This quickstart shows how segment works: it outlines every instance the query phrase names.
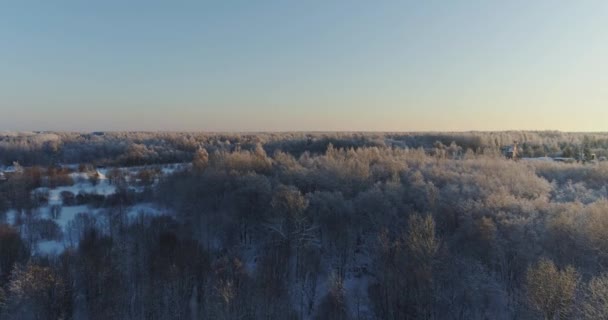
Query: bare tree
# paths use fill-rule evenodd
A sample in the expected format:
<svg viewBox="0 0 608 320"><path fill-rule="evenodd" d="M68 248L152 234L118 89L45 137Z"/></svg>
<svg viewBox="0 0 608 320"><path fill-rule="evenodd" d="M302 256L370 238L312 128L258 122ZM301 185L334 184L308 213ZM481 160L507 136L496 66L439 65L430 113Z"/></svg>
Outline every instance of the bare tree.
<svg viewBox="0 0 608 320"><path fill-rule="evenodd" d="M602 275L592 278L586 286L584 294L584 301L581 307L581 312L584 319L608 319L608 274L604 273Z"/></svg>
<svg viewBox="0 0 608 320"><path fill-rule="evenodd" d="M568 319L571 314L577 288L579 281L579 276L575 269L571 267L567 267L563 270L559 270L550 259L542 258L539 262L528 269L526 276L526 280L529 304L540 313L545 320L562 319Z"/></svg>

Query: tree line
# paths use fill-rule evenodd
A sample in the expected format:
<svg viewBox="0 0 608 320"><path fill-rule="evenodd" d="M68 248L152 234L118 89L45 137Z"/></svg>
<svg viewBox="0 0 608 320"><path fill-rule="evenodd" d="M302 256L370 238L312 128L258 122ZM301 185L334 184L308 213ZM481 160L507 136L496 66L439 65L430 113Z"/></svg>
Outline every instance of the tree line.
<svg viewBox="0 0 608 320"><path fill-rule="evenodd" d="M522 133L465 133L439 141L450 134L416 134L433 143L401 148L386 142L407 141L413 136L402 134L271 135L239 137L239 144L227 137L210 135L206 142L198 142L189 149L191 168L163 178L144 195L122 194L132 202L153 201L173 214L161 216L140 215L135 221L126 221L123 201L103 201L104 216L80 215L71 223L77 244L57 256L32 256L30 245L16 225L0 226L0 317L8 319L459 319L600 319L608 317L608 237L607 163L594 164L510 161L500 155L489 137L507 140ZM3 212L16 206L37 207L27 195L37 185L30 169L24 171L22 186L5 188ZM584 142L584 136L558 133L527 133L548 149L560 141ZM462 137L476 137L470 146ZM603 148L597 134L595 148ZM345 145L333 144L335 138Z"/></svg>

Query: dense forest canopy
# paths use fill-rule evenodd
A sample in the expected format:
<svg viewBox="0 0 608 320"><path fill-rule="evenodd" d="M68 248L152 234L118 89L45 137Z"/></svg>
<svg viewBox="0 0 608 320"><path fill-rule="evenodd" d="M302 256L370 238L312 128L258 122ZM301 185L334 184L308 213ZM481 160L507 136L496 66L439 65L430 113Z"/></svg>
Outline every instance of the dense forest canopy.
<svg viewBox="0 0 608 320"><path fill-rule="evenodd" d="M6 173L0 184L0 319L608 319L608 163L608 134L547 132L388 133L270 133L246 134L174 133L6 133L0 136L0 160ZM518 142L520 157L508 160L500 151ZM573 158L572 163L554 162L551 157Z"/></svg>

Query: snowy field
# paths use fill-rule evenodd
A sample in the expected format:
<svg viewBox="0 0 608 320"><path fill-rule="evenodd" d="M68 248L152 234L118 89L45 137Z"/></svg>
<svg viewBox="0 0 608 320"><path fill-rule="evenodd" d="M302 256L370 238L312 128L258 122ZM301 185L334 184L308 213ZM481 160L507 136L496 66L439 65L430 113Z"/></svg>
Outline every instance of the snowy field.
<svg viewBox="0 0 608 320"><path fill-rule="evenodd" d="M64 195L91 195L107 197L116 194L117 186L111 182L108 176L110 171L118 169L123 173L129 190L136 193L142 192L145 188L138 183L137 174L143 170L153 169L160 174L150 186L157 184L158 179L172 174L186 168L187 164L180 163L161 166L145 167L100 168L90 172L71 172L69 175L74 184L54 188L42 187L34 190L31 195L42 194L47 196L48 201L42 205L28 212L11 209L4 216L4 222L19 229L23 239L30 243L33 255L59 255L67 248L76 246L81 235L73 233L84 223L93 224L101 233L107 233L109 229L109 216L115 209L94 207L86 204L65 203ZM133 204L119 209L125 222L131 223L140 215L157 215L170 214L167 210L149 202ZM47 225L43 230L59 230L59 232L49 232L53 235L39 236L38 231L33 232L29 226L42 224ZM67 165L62 167L72 170L76 170L78 165ZM57 227L47 227L53 224Z"/></svg>

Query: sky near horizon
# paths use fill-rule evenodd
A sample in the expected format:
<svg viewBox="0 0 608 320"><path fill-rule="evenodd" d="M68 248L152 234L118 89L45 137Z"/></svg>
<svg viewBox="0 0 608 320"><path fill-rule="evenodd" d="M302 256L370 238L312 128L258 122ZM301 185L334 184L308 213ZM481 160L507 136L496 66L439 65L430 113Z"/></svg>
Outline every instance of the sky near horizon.
<svg viewBox="0 0 608 320"><path fill-rule="evenodd" d="M322 0L300 1L130 1L0 0L0 130L65 130L282 131L424 131L525 130L608 131L608 1L550 1L398 1Z"/></svg>

